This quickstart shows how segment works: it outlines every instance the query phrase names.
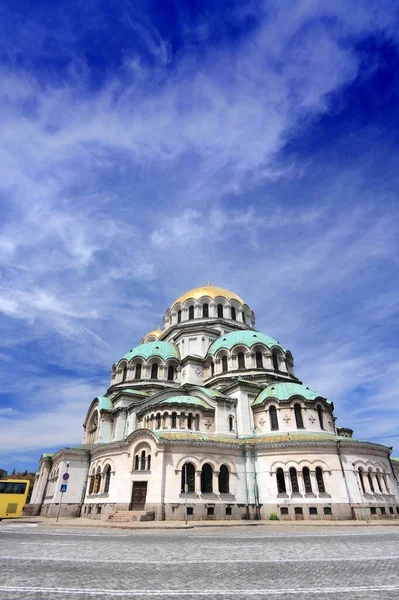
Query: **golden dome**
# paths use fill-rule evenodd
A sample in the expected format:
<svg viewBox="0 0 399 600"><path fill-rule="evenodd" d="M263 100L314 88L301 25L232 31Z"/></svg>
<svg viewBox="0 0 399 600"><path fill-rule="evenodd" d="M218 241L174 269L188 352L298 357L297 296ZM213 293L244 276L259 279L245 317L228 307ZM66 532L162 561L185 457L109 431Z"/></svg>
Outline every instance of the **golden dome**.
<svg viewBox="0 0 399 600"><path fill-rule="evenodd" d="M143 336L142 340L144 340L151 336L155 336L158 340L164 332L159 327L155 330L151 331L144 336Z"/></svg>
<svg viewBox="0 0 399 600"><path fill-rule="evenodd" d="M233 292L224 288L211 285L209 281L203 286L198 287L190 290L185 293L176 299L172 306L178 303L182 303L189 299L193 299L197 300L202 297L207 296L213 299L220 297L222 297L228 300L235 300L244 306L245 302L238 295Z"/></svg>

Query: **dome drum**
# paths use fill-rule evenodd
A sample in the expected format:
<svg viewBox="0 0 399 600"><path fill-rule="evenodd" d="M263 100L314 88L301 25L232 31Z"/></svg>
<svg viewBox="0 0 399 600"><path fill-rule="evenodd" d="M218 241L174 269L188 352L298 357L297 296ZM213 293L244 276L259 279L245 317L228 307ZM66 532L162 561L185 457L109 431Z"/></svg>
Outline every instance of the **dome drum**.
<svg viewBox="0 0 399 600"><path fill-rule="evenodd" d="M179 297L166 312L164 318L164 323L165 329L189 321L201 319L222 319L231 321L235 321L239 324L246 325L253 328L255 321L255 315L239 296L228 290L210 285L206 285L192 290Z"/></svg>
<svg viewBox="0 0 399 600"><path fill-rule="evenodd" d="M163 398L148 406L143 408L138 415L139 423L139 427L145 428L156 431L163 430L176 431L209 431L213 429L215 408L206 401L196 396L174 396Z"/></svg>

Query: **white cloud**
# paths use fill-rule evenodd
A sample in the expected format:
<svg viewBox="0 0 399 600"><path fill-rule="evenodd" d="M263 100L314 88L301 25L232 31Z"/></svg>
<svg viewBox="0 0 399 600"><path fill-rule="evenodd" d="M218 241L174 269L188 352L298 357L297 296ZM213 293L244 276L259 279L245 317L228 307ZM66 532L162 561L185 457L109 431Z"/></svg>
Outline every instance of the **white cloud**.
<svg viewBox="0 0 399 600"><path fill-rule="evenodd" d="M351 45L360 36L392 30L389 4L382 2L290 2L282 1L266 9L253 36L233 49L220 47L204 54L199 64L191 53L182 52L172 72L164 70L171 57L159 34L129 12L131 25L156 58L157 69L150 71L136 56L126 55L124 77L113 76L95 93L87 89L84 68L61 85L42 85L32 74L3 67L0 79L0 118L2 122L0 158L0 186L7 203L0 229L0 304L3 352L7 357L7 371L18 371L20 360L33 362L28 375L47 400L35 415L23 413L28 403L24 390L14 390L21 402L19 416L1 414L11 425L1 443L15 448L15 440L30 448L76 443L80 439L82 415L92 396L103 391L107 377L85 389L83 382L99 369L107 375L111 364L157 323L168 304L183 291L207 279L240 292L257 311L258 326L291 347L296 357L298 375L350 413L350 396L364 381L371 387L370 398L393 397L394 391L369 368L372 342L375 371L395 373L396 355L381 351L382 340L390 339L384 321L397 319L397 287L393 281L377 287L378 271L395 272L396 234L392 206L378 207L380 189L371 189L365 171L353 164L354 158L332 166L330 178L320 171L321 157L285 159L283 148L319 116L328 113L341 89L358 75L359 59ZM65 382L57 393L49 366L73 370L79 389ZM310 171L317 182L317 201L309 199L305 181ZM199 23L195 35L205 39L209 30ZM288 191L277 188L280 181L292 183Z"/></svg>

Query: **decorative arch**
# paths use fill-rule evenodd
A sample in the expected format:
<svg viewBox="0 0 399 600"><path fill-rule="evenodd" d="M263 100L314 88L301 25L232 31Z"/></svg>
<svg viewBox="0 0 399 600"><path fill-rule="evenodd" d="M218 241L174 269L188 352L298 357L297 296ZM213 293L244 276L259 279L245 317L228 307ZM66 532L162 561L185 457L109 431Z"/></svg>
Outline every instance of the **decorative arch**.
<svg viewBox="0 0 399 600"><path fill-rule="evenodd" d="M188 456L185 457L180 459L176 465L175 471L178 472L182 470L185 463L187 461L192 462L195 467L196 471L199 471L201 467L199 462L198 459Z"/></svg>

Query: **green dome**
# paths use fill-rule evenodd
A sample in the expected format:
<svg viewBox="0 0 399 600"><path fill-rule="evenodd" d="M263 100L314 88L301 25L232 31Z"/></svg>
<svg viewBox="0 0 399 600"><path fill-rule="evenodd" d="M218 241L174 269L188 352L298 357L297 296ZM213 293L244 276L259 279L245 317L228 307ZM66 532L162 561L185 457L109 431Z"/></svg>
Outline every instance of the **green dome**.
<svg viewBox="0 0 399 600"><path fill-rule="evenodd" d="M241 330L233 332L221 336L212 343L208 351L209 354L215 354L219 349L224 348L229 350L235 346L241 344L250 347L258 343L264 344L268 347L277 346L281 348L283 347L274 339L260 332L252 330Z"/></svg>
<svg viewBox="0 0 399 600"><path fill-rule="evenodd" d="M165 360L172 358L180 359L180 354L176 345L172 343L156 340L158 341L148 342L137 346L127 353L123 358L127 360L130 360L136 357L140 357L144 359L147 359L154 356L157 356Z"/></svg>
<svg viewBox="0 0 399 600"><path fill-rule="evenodd" d="M261 392L254 401L252 406L260 405L265 401L269 399L275 399L279 401L289 400L292 396L300 396L308 400L315 400L322 397L314 391L303 385L297 383L283 382L278 383L274 383L270 385Z"/></svg>
<svg viewBox="0 0 399 600"><path fill-rule="evenodd" d="M214 409L209 403L204 400L197 397L186 395L180 395L178 396L173 396L162 400L156 403L158 405L171 404L175 404L191 406L198 406L203 408Z"/></svg>
<svg viewBox="0 0 399 600"><path fill-rule="evenodd" d="M98 407L100 411L103 410L113 410L113 405L111 401L107 398L103 396L98 396L94 399L98 400Z"/></svg>

